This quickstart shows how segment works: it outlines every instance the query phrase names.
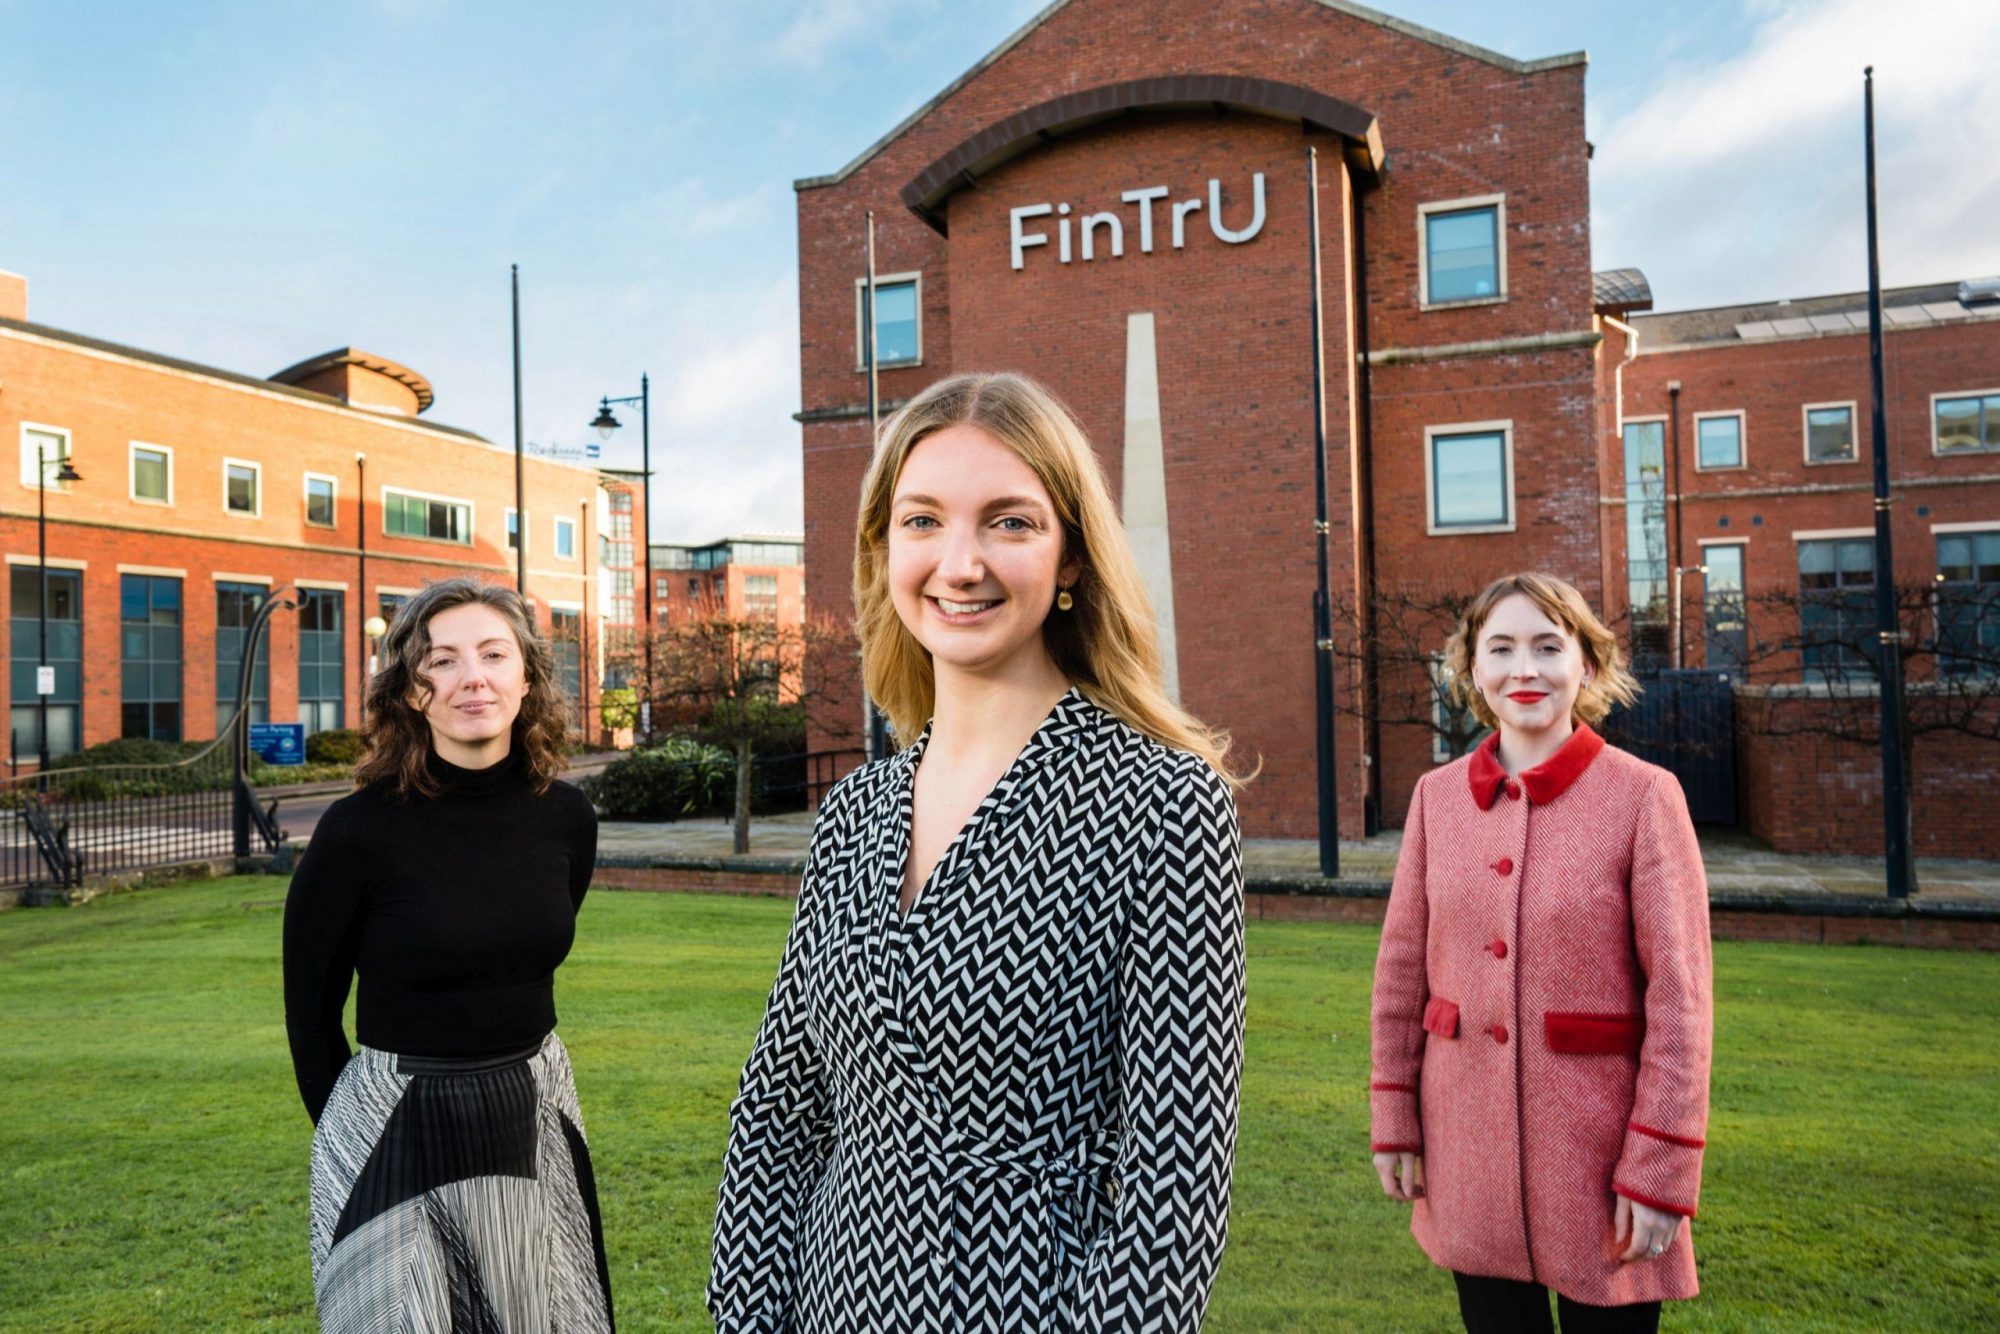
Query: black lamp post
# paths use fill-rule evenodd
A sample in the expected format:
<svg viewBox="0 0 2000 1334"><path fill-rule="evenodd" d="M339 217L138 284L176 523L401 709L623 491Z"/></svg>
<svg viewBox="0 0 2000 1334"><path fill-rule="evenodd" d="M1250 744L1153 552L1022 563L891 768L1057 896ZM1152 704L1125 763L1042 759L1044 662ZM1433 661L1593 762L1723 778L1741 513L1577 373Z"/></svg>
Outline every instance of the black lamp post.
<svg viewBox="0 0 2000 1334"><path fill-rule="evenodd" d="M640 717L644 739L650 741L652 733L651 709L653 676L653 593L650 566L650 478L649 379L642 373L640 395L625 397L601 397L599 413L590 424L602 440L608 442L621 425L611 411L612 406L637 403L641 407L642 427L642 525L637 537L640 556L640 579L643 584L642 634L644 663L644 692L640 706Z"/></svg>
<svg viewBox="0 0 2000 1334"><path fill-rule="evenodd" d="M38 475L38 565L39 569L37 698L38 718L38 771L44 775L48 771L50 760L47 732L47 699L52 690L47 668L47 599L48 593L46 541L46 486L48 478L45 445L37 438ZM61 458L56 480L65 483L84 480L73 468L66 451Z"/></svg>

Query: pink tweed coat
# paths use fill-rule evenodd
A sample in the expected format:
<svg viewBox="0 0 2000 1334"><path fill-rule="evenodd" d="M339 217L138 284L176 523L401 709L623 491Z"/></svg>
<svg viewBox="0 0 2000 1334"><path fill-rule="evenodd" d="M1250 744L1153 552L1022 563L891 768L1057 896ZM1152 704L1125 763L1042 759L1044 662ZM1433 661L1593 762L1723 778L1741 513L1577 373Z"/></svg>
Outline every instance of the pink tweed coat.
<svg viewBox="0 0 2000 1334"><path fill-rule="evenodd" d="M1538 1282L1582 1303L1619 1305L1696 1295L1696 1267L1686 1222L1662 1257L1620 1265L1613 1235L1613 1193L1691 1219L1698 1203L1712 1041L1710 946L1705 875L1680 785L1671 774L1611 747L1582 725L1554 757L1513 780L1496 763L1497 740L1419 780L1408 816L1378 957L1372 1005L1372 1140L1374 1150L1422 1153L1426 1195L1413 1206L1412 1232L1434 1263L1466 1273Z"/></svg>

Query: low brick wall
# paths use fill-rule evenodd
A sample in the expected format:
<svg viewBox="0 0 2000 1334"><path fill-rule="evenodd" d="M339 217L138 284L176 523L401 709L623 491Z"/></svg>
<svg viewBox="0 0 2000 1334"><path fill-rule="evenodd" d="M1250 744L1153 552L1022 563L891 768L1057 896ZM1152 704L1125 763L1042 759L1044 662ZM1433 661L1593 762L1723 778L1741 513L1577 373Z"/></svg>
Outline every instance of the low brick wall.
<svg viewBox="0 0 2000 1334"><path fill-rule="evenodd" d="M1852 718L1856 702L1803 696L1758 696L1746 688L1739 699L1738 782L1743 827L1780 854L1880 856L1883 848L1880 753L1877 746L1812 732L1836 711ZM1918 857L2000 860L2000 825L1977 795L2000 787L2000 744L1963 733L1934 732L1919 736L1913 749L1911 783L1913 846ZM1988 701L1985 711L2000 714L2000 701Z"/></svg>

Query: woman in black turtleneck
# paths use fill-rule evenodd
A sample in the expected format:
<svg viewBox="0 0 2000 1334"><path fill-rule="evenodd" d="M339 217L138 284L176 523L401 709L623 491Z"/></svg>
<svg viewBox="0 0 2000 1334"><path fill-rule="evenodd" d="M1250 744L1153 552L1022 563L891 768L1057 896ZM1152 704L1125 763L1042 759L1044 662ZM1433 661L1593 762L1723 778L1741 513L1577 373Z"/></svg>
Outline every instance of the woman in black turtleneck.
<svg viewBox="0 0 2000 1334"><path fill-rule="evenodd" d="M382 644L382 668L370 681L359 787L322 816L291 884L284 924L285 1015L299 1089L313 1121L310 1244L318 1317L329 1332L400 1328L609 1330L613 1321L598 1206L567 1053L554 1033L553 974L568 952L595 860L596 814L578 790L561 783L566 710L549 650L516 592L462 577L430 585L404 605ZM342 1031L342 1007L357 975L356 1054Z"/></svg>

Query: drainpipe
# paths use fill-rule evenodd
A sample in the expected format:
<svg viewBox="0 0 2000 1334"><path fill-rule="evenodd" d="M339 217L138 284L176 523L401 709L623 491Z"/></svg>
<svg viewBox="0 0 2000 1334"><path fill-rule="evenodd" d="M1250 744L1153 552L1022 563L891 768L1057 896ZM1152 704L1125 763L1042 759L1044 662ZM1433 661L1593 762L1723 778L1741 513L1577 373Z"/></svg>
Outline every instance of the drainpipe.
<svg viewBox="0 0 2000 1334"><path fill-rule="evenodd" d="M1601 317L1606 324L1620 331L1625 339L1625 351L1614 371L1615 434L1620 449L1619 492L1623 495L1623 435L1624 423L1623 370L1638 356L1640 335L1634 326L1606 313ZM1602 587L1602 605L1600 610L1606 621L1614 620L1612 612L1613 565L1611 536L1602 520L1600 526L1600 556Z"/></svg>

